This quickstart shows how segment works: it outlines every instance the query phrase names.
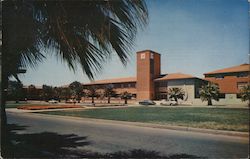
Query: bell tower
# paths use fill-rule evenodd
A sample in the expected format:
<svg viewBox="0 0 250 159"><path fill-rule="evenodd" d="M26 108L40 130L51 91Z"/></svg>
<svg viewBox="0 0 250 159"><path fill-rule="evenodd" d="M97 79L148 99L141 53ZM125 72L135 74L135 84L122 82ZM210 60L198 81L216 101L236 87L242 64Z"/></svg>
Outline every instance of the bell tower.
<svg viewBox="0 0 250 159"><path fill-rule="evenodd" d="M136 86L137 90L137 100L154 99L155 97L154 83L154 79L159 77L161 73L160 70L160 54L150 50L143 50L145 51L141 51L137 52L137 82Z"/></svg>

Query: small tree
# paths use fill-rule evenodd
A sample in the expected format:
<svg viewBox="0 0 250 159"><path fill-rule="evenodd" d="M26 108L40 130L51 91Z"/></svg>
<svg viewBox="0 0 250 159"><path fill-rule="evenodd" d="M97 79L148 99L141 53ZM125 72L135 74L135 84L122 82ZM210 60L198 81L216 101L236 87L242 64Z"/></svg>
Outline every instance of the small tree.
<svg viewBox="0 0 250 159"><path fill-rule="evenodd" d="M80 102L81 97L83 94L83 86L80 82L76 81L74 82L72 82L69 86L70 89L72 90L74 97L78 102L79 104Z"/></svg>
<svg viewBox="0 0 250 159"><path fill-rule="evenodd" d="M70 88L62 88L62 89L61 93L60 98L64 98L66 102L70 97L71 99L72 93L72 92Z"/></svg>
<svg viewBox="0 0 250 159"><path fill-rule="evenodd" d="M168 91L169 98L174 98L174 99L178 104L178 99L182 99L183 101L184 95L184 91L180 88L170 88Z"/></svg>
<svg viewBox="0 0 250 159"><path fill-rule="evenodd" d="M53 87L51 86L43 85L42 88L42 96L45 101L48 101L49 99L54 97Z"/></svg>
<svg viewBox="0 0 250 159"><path fill-rule="evenodd" d="M250 85L247 85L243 87L240 91L240 96L242 101L248 101L248 105L250 108Z"/></svg>
<svg viewBox="0 0 250 159"><path fill-rule="evenodd" d="M121 95L121 99L124 99L124 104L127 104L127 100L130 99L131 99L132 95L132 94L127 92L128 91L123 92Z"/></svg>
<svg viewBox="0 0 250 159"><path fill-rule="evenodd" d="M87 88L88 90L87 94L89 98L90 96L92 100L93 105L95 103L94 100L94 98L98 96L97 89L97 87L93 86L91 86Z"/></svg>
<svg viewBox="0 0 250 159"><path fill-rule="evenodd" d="M105 87L104 90L104 96L108 98L108 103L110 103L110 98L115 95L115 91L112 89L114 88L113 85L109 85Z"/></svg>
<svg viewBox="0 0 250 159"><path fill-rule="evenodd" d="M211 83L207 83L209 84L202 86L199 93L200 93L200 97L202 101L208 101L208 105L212 105L212 99L217 100L215 101L219 101L219 89L217 85Z"/></svg>

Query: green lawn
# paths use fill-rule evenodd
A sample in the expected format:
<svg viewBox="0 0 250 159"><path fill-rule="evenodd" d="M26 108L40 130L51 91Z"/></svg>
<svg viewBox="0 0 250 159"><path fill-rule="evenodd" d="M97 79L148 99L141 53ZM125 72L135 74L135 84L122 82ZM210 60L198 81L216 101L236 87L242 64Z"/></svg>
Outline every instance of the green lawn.
<svg viewBox="0 0 250 159"><path fill-rule="evenodd" d="M131 107L129 108L111 108L97 109L77 111L64 111L42 112L48 114L62 115L80 117L94 118L125 121L153 123L184 126L212 129L226 130L241 131L248 132L249 116L249 109L227 108L173 108L151 107Z"/></svg>

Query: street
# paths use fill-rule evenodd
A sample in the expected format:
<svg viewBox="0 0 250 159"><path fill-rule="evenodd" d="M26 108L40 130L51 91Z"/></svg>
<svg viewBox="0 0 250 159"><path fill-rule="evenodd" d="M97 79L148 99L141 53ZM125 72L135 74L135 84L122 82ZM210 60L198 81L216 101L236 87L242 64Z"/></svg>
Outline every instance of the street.
<svg viewBox="0 0 250 159"><path fill-rule="evenodd" d="M64 135L65 134L74 134L80 137L86 137L86 141L91 144L76 147L79 149L89 150L95 152L104 153L122 151L126 151L136 149L140 149L159 152L164 155L175 154L187 154L201 157L218 158L247 158L248 154L248 148L249 140L248 138L209 134L193 132L171 130L165 129L143 127L128 125L123 125L114 123L110 123L89 121L77 118L57 118L53 116L28 113L18 113L8 112L7 115L9 124L15 124L23 126L28 126L23 130L19 130L19 133L24 134L29 133L27 134L46 132L51 132Z"/></svg>

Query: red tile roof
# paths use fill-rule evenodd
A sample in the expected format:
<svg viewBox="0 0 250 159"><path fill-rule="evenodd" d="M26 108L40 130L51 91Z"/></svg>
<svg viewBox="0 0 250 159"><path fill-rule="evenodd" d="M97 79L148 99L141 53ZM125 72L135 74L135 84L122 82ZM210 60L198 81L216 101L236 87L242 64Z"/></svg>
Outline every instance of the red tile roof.
<svg viewBox="0 0 250 159"><path fill-rule="evenodd" d="M196 77L188 74L178 73L170 73L172 74L168 74L160 78L155 79L155 81L168 80L183 79L198 78Z"/></svg>
<svg viewBox="0 0 250 159"><path fill-rule="evenodd" d="M99 80L88 83L84 83L84 85L88 85L99 84L106 84L119 83L134 82L136 82L136 77L128 77L124 78L117 78L111 79Z"/></svg>
<svg viewBox="0 0 250 159"><path fill-rule="evenodd" d="M35 86L36 89L42 89L44 87L40 86L38 86L32 85ZM24 85L23 88L29 88L30 85Z"/></svg>
<svg viewBox="0 0 250 159"><path fill-rule="evenodd" d="M146 50L137 51L136 53L148 52L160 54L156 52L148 49Z"/></svg>
<svg viewBox="0 0 250 159"><path fill-rule="evenodd" d="M213 72L204 73L204 75L211 74L215 74L226 73L239 72L243 72L250 71L250 65L248 64L243 64L239 65L231 67L218 70L212 71Z"/></svg>

